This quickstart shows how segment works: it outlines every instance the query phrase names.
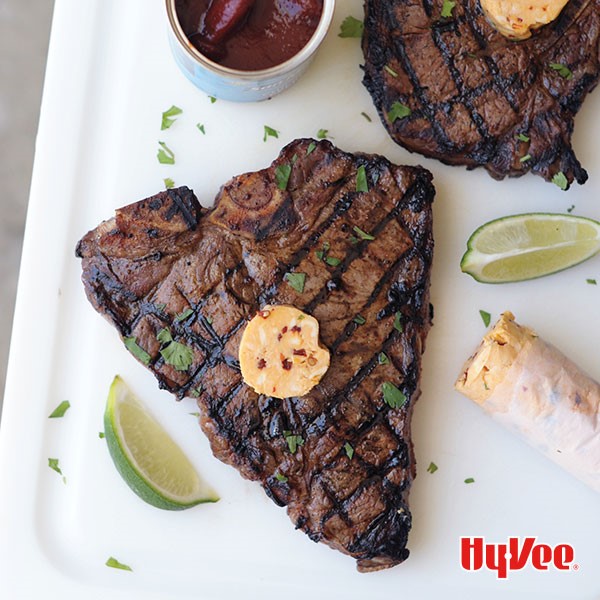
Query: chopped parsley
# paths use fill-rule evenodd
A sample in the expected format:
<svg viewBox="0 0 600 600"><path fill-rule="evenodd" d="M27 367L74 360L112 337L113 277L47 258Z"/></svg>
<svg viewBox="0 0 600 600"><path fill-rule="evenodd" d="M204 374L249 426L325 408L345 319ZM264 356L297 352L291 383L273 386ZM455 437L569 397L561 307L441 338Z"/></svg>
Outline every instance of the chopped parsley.
<svg viewBox="0 0 600 600"><path fill-rule="evenodd" d="M375 237L372 235L359 228L358 226L353 226L353 231L358 235L360 239L364 240L369 241L375 240Z"/></svg>
<svg viewBox="0 0 600 600"><path fill-rule="evenodd" d="M491 314L488 312L483 310L479 310L479 313L486 328L490 325L491 319Z"/></svg>
<svg viewBox="0 0 600 600"><path fill-rule="evenodd" d="M443 3L441 11L441 17L444 18L450 18L453 16L452 13L456 5L456 2L452 0L443 0Z"/></svg>
<svg viewBox="0 0 600 600"><path fill-rule="evenodd" d="M284 275L284 279L293 289L299 293L303 293L305 285L306 277L306 273L297 272L292 273L287 273Z"/></svg>
<svg viewBox="0 0 600 600"><path fill-rule="evenodd" d="M202 391L202 389L200 388L194 388L190 390L189 395L194 398L198 398L200 395Z"/></svg>
<svg viewBox="0 0 600 600"><path fill-rule="evenodd" d="M157 158L160 164L165 164L171 164L169 165L175 164L175 156L173 152L167 146L164 142L160 141L157 143L162 147L158 149Z"/></svg>
<svg viewBox="0 0 600 600"><path fill-rule="evenodd" d="M275 174L275 178L278 189L285 191L287 188L288 183L292 168L290 164L283 164L276 167Z"/></svg>
<svg viewBox="0 0 600 600"><path fill-rule="evenodd" d="M385 65L384 68L384 70L388 72L392 77L396 78L398 77L398 73L397 72L387 65Z"/></svg>
<svg viewBox="0 0 600 600"><path fill-rule="evenodd" d="M402 313L398 311L395 314L393 327L399 332L402 333L403 331L402 317Z"/></svg>
<svg viewBox="0 0 600 600"><path fill-rule="evenodd" d="M340 265L342 261L338 258L329 256L326 256L324 260L325 260L326 264L333 267L336 267Z"/></svg>
<svg viewBox="0 0 600 600"><path fill-rule="evenodd" d="M115 558L113 557L109 557L106 562L105 565L112 568L124 570L129 571L133 571L133 569L129 566L120 562Z"/></svg>
<svg viewBox="0 0 600 600"><path fill-rule="evenodd" d="M560 63L549 63L549 67L554 70L562 77L568 80L573 79L573 74L571 70L565 65Z"/></svg>
<svg viewBox="0 0 600 600"><path fill-rule="evenodd" d="M211 104L214 104L217 100L217 98L213 96L209 96L209 97Z"/></svg>
<svg viewBox="0 0 600 600"><path fill-rule="evenodd" d="M364 26L363 22L359 20L352 16L347 16L344 20L341 25L340 30L339 37L344 38L358 38L362 37Z"/></svg>
<svg viewBox="0 0 600 600"><path fill-rule="evenodd" d="M575 205L574 204L572 205L568 208L567 207L567 212L570 213L575 209Z"/></svg>
<svg viewBox="0 0 600 600"><path fill-rule="evenodd" d="M381 387L382 389L384 402L392 408L401 408L405 404L407 399L406 395L393 384L390 382L384 382Z"/></svg>
<svg viewBox="0 0 600 600"><path fill-rule="evenodd" d="M527 154L525 155L518 160L522 163L532 160L530 159L532 158L530 154Z"/></svg>
<svg viewBox="0 0 600 600"><path fill-rule="evenodd" d="M356 177L356 192L367 192L369 191L367 179L366 170L364 165L360 165L357 170Z"/></svg>
<svg viewBox="0 0 600 600"><path fill-rule="evenodd" d="M283 434L288 446L289 450L294 455L298 447L304 445L304 439L299 435L292 434L289 430L285 430Z"/></svg>
<svg viewBox="0 0 600 600"><path fill-rule="evenodd" d="M49 416L48 418L60 418L64 416L66 412L70 407L70 402L66 400L64 400L57 406Z"/></svg>
<svg viewBox="0 0 600 600"><path fill-rule="evenodd" d="M354 453L354 449L350 443L348 442L347 441L344 445L344 449L349 459L352 460Z"/></svg>
<svg viewBox="0 0 600 600"><path fill-rule="evenodd" d="M53 470L62 476L62 472L59 466L59 459L55 458L48 458L48 466Z"/></svg>
<svg viewBox="0 0 600 600"><path fill-rule="evenodd" d="M279 131L267 125L264 125L264 130L263 141L266 142L268 137L272 137L277 138L279 137Z"/></svg>
<svg viewBox="0 0 600 600"><path fill-rule="evenodd" d="M586 283L592 285L597 285L597 281L596 279L588 278L587 280L586 278Z"/></svg>
<svg viewBox="0 0 600 600"><path fill-rule="evenodd" d="M369 122L372 122L372 120L370 116L365 112L361 112L360 114Z"/></svg>
<svg viewBox="0 0 600 600"><path fill-rule="evenodd" d="M173 366L178 371L187 371L193 362L193 352L190 348L179 342L174 341L170 332L167 328L163 328L157 335L157 340L166 346L159 351L166 364Z"/></svg>
<svg viewBox="0 0 600 600"><path fill-rule="evenodd" d="M320 260L324 260L325 257L330 248L330 246L329 242L324 242L323 245L323 249L321 250L317 250L315 253L316 257Z"/></svg>
<svg viewBox="0 0 600 600"><path fill-rule="evenodd" d="M275 474L275 478L278 479L276 480L282 483L286 483L288 482L288 478L280 473L279 472Z"/></svg>
<svg viewBox="0 0 600 600"><path fill-rule="evenodd" d="M307 156L311 154L316 148L316 144L315 142L311 142L307 148L306 153Z"/></svg>
<svg viewBox="0 0 600 600"><path fill-rule="evenodd" d="M189 308L184 311L176 316L174 320L176 321L174 322L179 322L186 319L194 313L193 309Z"/></svg>
<svg viewBox="0 0 600 600"><path fill-rule="evenodd" d="M319 129L316 135L317 139L324 139L328 137L329 131L330 130L324 129Z"/></svg>
<svg viewBox="0 0 600 600"><path fill-rule="evenodd" d="M63 474L59 466L59 459L55 458L48 458L48 466L57 473L62 476L63 483L67 484L66 483L66 478Z"/></svg>
<svg viewBox="0 0 600 600"><path fill-rule="evenodd" d="M197 122L196 126L201 133L205 135L206 133L204 124L198 123Z"/></svg>
<svg viewBox="0 0 600 600"><path fill-rule="evenodd" d="M163 179L166 189L170 189L175 187L175 183L173 179L169 178L165 178Z"/></svg>
<svg viewBox="0 0 600 600"><path fill-rule="evenodd" d="M174 118L182 113L182 109L174 105L172 105L168 110L162 113L161 130L165 130L171 127L173 123L177 120Z"/></svg>
<svg viewBox="0 0 600 600"><path fill-rule="evenodd" d="M209 316L207 317L205 317L208 324L211 325L213 324L213 319Z"/></svg>
<svg viewBox="0 0 600 600"><path fill-rule="evenodd" d="M526 135L522 133L520 133L516 136L519 141L525 142L529 142L530 140L530 138Z"/></svg>
<svg viewBox="0 0 600 600"><path fill-rule="evenodd" d="M559 187L563 191L567 189L568 185L568 181L566 177L562 171L559 171L554 175L552 179L552 183L553 183Z"/></svg>
<svg viewBox="0 0 600 600"><path fill-rule="evenodd" d="M155 304L155 308L160 311L162 311L166 308L166 304L164 303L157 303L159 304Z"/></svg>
<svg viewBox="0 0 600 600"><path fill-rule="evenodd" d="M429 467L428 465L427 472L428 472L432 474L436 472L438 469L437 465L433 462L430 462Z"/></svg>
<svg viewBox="0 0 600 600"><path fill-rule="evenodd" d="M401 119L410 116L412 112L409 107L397 101L391 105L391 106L387 116L391 123L394 123L397 119Z"/></svg>
<svg viewBox="0 0 600 600"><path fill-rule="evenodd" d="M104 439L105 438L105 434L104 432L100 432L99 431L98 436L100 439Z"/></svg>
<svg viewBox="0 0 600 600"><path fill-rule="evenodd" d="M467 477L464 481L465 484L470 484L475 482L474 478L470 477L468 479Z"/></svg>
<svg viewBox="0 0 600 600"><path fill-rule="evenodd" d="M384 352L380 352L378 356L378 363L381 365L386 365L390 362L388 357Z"/></svg>
<svg viewBox="0 0 600 600"><path fill-rule="evenodd" d="M138 345L135 337L129 337L124 339L124 344L131 354L141 362L147 366L151 360L151 356L143 349Z"/></svg>
<svg viewBox="0 0 600 600"><path fill-rule="evenodd" d="M358 325L363 325L366 323L366 319L361 315L359 314L354 317L353 322L357 324Z"/></svg>

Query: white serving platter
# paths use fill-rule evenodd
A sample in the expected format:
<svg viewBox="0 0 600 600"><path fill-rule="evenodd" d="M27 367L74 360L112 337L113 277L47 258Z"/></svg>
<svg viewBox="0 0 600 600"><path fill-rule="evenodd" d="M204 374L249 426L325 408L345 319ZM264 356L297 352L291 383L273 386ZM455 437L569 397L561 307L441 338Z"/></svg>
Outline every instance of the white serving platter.
<svg viewBox="0 0 600 600"><path fill-rule="evenodd" d="M499 286L480 285L459 271L459 262L469 234L484 221L513 213L533 211L565 211L600 219L599 92L592 93L577 118L574 146L590 177L589 182L566 193L534 176L496 183L484 172L447 167L404 150L389 140L361 83L359 40L338 38L340 23L349 14L362 18L361 0L339 0L331 30L314 63L296 86L268 102L244 105L210 100L180 74L169 52L163 2L138 0L57 0L50 49L0 435L0 599L212 599L297 597L359 599L372 598L600 598L600 497L498 426L469 401L453 391L453 379L485 331L478 310L488 310L494 318L508 308L596 378L600 378L600 286L587 285L586 278L600 279L600 256L563 273L535 281ZM313 136L323 127L341 149L384 154L394 162L426 165L435 175L435 254L431 292L436 314L423 362L422 394L412 426L419 472L410 496L414 520L408 561L392 570L366 575L356 573L353 560L307 539L260 489L214 458L192 415L193 401L175 402L168 393L158 390L153 376L128 355L112 328L96 314L85 298L74 248L78 239L121 206L159 191L166 176L193 189L206 206L231 176L268 165L283 145L296 137ZM119 372L142 398L221 495L222 501L175 514L144 505L121 481L98 434L110 381ZM490 571L463 572L459 559L459 537L479 534L496 543L511 537L533 535L546 544L572 543L579 568L568 572L523 570L500 582ZM175 103L184 112L170 130L160 131L161 113ZM176 152L175 166L158 165L156 157L159 139ZM65 398L72 404L64 419L47 419L49 413ZM133 567L132 573L104 566L109 555ZM50 457L59 459L66 482L47 466ZM262 140L264 124L279 130L279 139ZM440 467L435 474L425 472L431 460Z"/></svg>

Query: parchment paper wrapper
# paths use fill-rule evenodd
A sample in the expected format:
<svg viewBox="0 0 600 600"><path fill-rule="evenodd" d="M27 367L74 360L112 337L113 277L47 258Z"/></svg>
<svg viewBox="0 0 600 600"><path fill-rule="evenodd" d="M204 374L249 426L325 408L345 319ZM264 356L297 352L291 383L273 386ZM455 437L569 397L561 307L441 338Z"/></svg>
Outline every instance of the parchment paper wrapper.
<svg viewBox="0 0 600 600"><path fill-rule="evenodd" d="M600 493L600 386L553 346L545 342L528 329L517 325L512 314L504 313L501 319L486 337L477 352L467 361L455 386L457 390L479 403L494 419L516 432L529 443L596 491ZM496 354L490 351L489 344L494 342L494 331L500 327L504 334L497 343ZM509 359L499 369L488 361L497 359L498 352ZM489 386L482 377L490 372L494 374ZM475 387L484 385L485 393Z"/></svg>

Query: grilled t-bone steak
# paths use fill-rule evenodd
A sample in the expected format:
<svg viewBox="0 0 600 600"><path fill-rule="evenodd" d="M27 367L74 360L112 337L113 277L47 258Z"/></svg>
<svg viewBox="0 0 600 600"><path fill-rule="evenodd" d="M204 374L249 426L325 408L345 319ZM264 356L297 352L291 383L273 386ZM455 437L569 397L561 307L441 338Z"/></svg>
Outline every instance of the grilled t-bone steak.
<svg viewBox="0 0 600 600"><path fill-rule="evenodd" d="M571 146L574 118L585 97L597 85L599 74L600 4L599 0L570 0L558 18L523 41L511 41L495 30L484 15L478 0L457 1L448 18L441 17L443 0L365 0L364 58L364 82L391 137L406 148L452 165L483 166L496 179L532 172L564 188L574 180L581 184L587 180L587 174L578 161Z"/></svg>
<svg viewBox="0 0 600 600"><path fill-rule="evenodd" d="M232 178L220 191L212 210L202 208L189 188L171 189L116 211L116 217L89 232L78 244L77 255L83 259L83 280L90 303L112 322L135 355L153 372L162 387L179 397L197 397L202 427L216 457L238 469L248 479L260 481L267 494L279 505L285 505L294 524L310 536L356 558L361 572L382 569L403 562L409 554L406 544L411 522L407 495L416 470L410 431L411 414L419 393L421 357L430 323L429 280L433 246L431 205L434 193L430 173L421 168L397 167L381 156L347 154L325 141L303 139L290 143L268 169ZM331 364L322 381L305 396L281 400L257 395L241 378L238 361L239 342L246 322L268 303L293 305L320 320L322 342L331 350ZM178 364L164 348L175 342L191 350L188 361ZM305 273L304 287L290 285L285 273ZM384 398L385 382L401 390L392 400ZM323 247L340 262L324 260Z"/></svg>

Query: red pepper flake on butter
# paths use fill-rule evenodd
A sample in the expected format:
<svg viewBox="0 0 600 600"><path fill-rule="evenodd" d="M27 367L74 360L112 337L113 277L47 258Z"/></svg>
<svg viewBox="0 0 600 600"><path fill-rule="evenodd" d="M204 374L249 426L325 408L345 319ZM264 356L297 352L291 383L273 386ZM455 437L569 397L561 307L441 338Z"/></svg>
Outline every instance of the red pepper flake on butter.
<svg viewBox="0 0 600 600"><path fill-rule="evenodd" d="M319 343L319 323L315 318L292 306L278 305L263 307L247 325L241 338L239 355L240 367L244 381L258 393L281 398L303 396L317 385L329 367L330 359L330 352Z"/></svg>

